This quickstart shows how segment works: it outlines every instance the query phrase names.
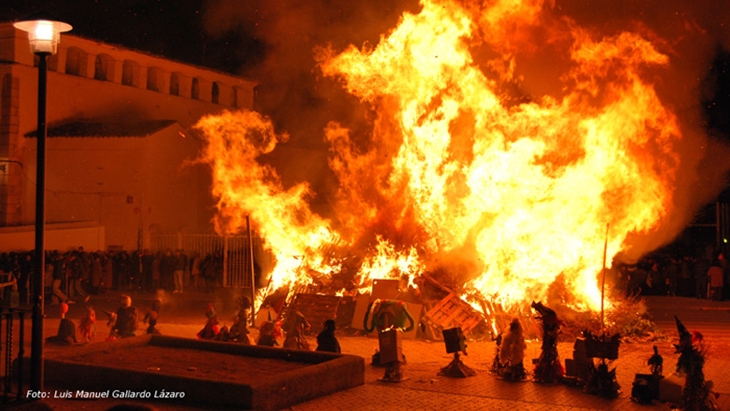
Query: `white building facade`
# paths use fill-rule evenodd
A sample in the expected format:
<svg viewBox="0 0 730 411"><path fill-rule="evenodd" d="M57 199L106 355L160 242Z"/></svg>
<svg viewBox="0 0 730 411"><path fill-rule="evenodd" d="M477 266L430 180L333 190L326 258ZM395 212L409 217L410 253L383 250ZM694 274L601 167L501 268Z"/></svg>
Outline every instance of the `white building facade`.
<svg viewBox="0 0 730 411"><path fill-rule="evenodd" d="M46 216L46 248L62 251L82 245L88 250L133 250L146 247L153 234L213 233L211 221L214 211L209 170L205 166L186 164L196 158L202 143L191 128L202 116L228 110L252 109L256 83L246 79L74 36L64 33L57 54L49 58L47 97ZM36 58L30 51L26 33L15 29L10 22L0 25L0 252L32 249L35 218L36 144L38 77Z"/></svg>

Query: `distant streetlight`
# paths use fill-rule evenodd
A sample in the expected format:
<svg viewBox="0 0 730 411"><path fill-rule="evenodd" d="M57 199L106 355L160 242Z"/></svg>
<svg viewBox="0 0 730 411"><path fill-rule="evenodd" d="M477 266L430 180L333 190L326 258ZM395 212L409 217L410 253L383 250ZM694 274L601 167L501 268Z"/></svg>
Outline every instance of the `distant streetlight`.
<svg viewBox="0 0 730 411"><path fill-rule="evenodd" d="M44 309L44 273L45 263L44 240L45 218L45 169L47 126L46 121L47 58L57 52L57 48L60 41L60 33L72 30L72 25L39 15L14 23L15 28L27 32L32 53L39 57L38 70L37 154L36 185L35 249L35 265L33 282L33 294L31 352L30 390L43 391L43 351L44 337L43 333Z"/></svg>

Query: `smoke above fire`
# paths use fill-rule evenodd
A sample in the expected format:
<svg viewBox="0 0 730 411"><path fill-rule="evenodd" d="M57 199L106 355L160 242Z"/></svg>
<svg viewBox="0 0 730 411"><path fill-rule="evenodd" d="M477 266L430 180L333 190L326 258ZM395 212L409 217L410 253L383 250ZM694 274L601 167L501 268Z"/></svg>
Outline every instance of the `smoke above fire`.
<svg viewBox="0 0 730 411"><path fill-rule="evenodd" d="M615 255L631 261L668 242L686 226L695 211L723 187L728 167L725 147L706 135L700 103L714 52L729 40L721 26L728 9L719 1L671 5L664 2L552 2L533 0L473 1L425 0L415 2L210 2L205 15L212 36L236 29L259 39L265 51L261 63L249 68L246 74L263 82L257 96L259 112L232 112L206 117L197 124L208 142L201 160L211 165L219 211L215 227L222 233L239 233L249 215L275 261L271 269L271 287L340 281L364 288L372 278L411 278L427 272L460 291L507 303L528 299L544 299L555 283L564 285L561 301L581 309L596 310L601 303L598 282L605 246L609 265Z"/></svg>

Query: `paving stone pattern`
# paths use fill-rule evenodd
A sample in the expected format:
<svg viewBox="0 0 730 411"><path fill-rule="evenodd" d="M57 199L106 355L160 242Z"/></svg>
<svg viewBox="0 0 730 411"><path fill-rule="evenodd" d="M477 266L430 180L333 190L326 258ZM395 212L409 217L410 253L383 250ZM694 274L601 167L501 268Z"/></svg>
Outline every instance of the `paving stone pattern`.
<svg viewBox="0 0 730 411"><path fill-rule="evenodd" d="M404 369L405 381L398 383L387 383L378 381L383 375L384 369L370 366L366 367L366 385L305 403L289 408L297 411L320 410L506 410L514 411L532 410L643 410L668 410L668 404L656 402L652 405L640 405L629 399L635 373L650 373L646 362L652 353L652 345L656 344L664 360L664 375L675 372L677 357L671 344L678 340L673 311L681 306L681 319L690 330L700 330L704 335L710 354L705 367L706 378L714 382L714 391L720 394L719 403L722 410L730 410L730 304L678 298L660 298L646 301L657 315L657 323L664 331L667 339L651 343L621 344L619 359L610 363L616 369L618 381L622 388L618 398L610 400L585 393L579 388L562 385L545 385L532 382L510 382L499 379L487 371L494 357L494 342L470 342L467 351L469 355L462 357L463 362L477 371L476 376L463 379L457 379L438 376L437 372L451 360L442 343L411 340L404 340L404 352L409 362ZM343 350L368 358L377 347L376 339L340 338ZM572 356L572 342L559 343L559 352L563 361ZM539 357L540 342L528 342L526 359Z"/></svg>
<svg viewBox="0 0 730 411"><path fill-rule="evenodd" d="M656 322L666 333L666 340L650 343L621 344L619 358L610 365L617 370L617 379L623 390L617 399L609 400L585 393L581 389L564 385L546 385L530 382L509 382L501 380L488 372L494 356L495 347L492 341L468 342L468 356L462 356L463 362L477 371L476 376L463 379L457 379L438 376L438 371L452 360L443 343L418 340L404 340L403 350L407 358L404 374L407 380L399 383L389 383L378 381L384 374L384 368L366 365L365 385L290 407L291 411L328 410L405 410L467 411L472 410L546 411L608 410L627 411L670 410L667 404L656 402L652 405L639 405L629 399L635 373L649 373L646 361L652 354L652 345L656 344L664 360L664 375L675 372L677 356L672 345L678 339L673 315L679 312L680 317L689 330L702 332L708 345L710 354L705 366L706 379L714 381L714 391L720 393L719 402L722 410L730 411L730 302L717 302L675 297L654 297L647 299L647 304ZM379 343L375 338L339 336L343 352L359 355L369 360ZM202 326L202 316L196 311L192 321L186 324L182 317L175 322L161 323L163 334L192 337ZM59 400L48 403L57 411L84 409L89 411L106 410L114 402L72 401ZM148 404L158 410L200 410L211 409L200 405L168 403L157 401ZM526 362L540 355L540 342L528 342ZM559 343L559 351L562 361L572 356L572 342ZM50 320L46 326L49 333L59 325Z"/></svg>

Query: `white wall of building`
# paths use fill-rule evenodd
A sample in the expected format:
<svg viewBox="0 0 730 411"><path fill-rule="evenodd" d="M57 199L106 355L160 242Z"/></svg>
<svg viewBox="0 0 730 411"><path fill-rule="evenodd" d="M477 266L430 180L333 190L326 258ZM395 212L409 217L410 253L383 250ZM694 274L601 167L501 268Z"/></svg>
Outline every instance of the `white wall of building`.
<svg viewBox="0 0 730 411"><path fill-rule="evenodd" d="M183 167L185 161L196 158L201 145L190 128L203 116L227 110L252 109L255 82L209 69L187 65L151 55L64 34L57 54L49 62L47 94L47 122L49 129L72 122L112 122L126 124L150 120L170 120L170 125L145 136L77 136L51 137L47 139L46 172L46 223L54 224L95 222L106 238L88 249L122 246L126 250L137 249L151 233L212 233L213 203L209 170L200 165ZM35 224L36 138L26 136L37 129L38 73L24 33L13 28L10 22L0 25L0 78L2 89L0 115L0 227L21 226L29 227ZM0 231L0 251L5 251L11 241Z"/></svg>

